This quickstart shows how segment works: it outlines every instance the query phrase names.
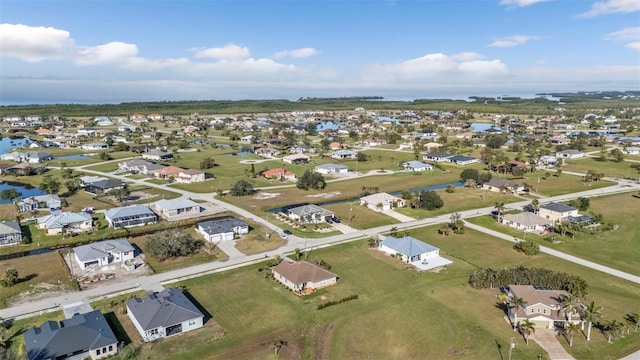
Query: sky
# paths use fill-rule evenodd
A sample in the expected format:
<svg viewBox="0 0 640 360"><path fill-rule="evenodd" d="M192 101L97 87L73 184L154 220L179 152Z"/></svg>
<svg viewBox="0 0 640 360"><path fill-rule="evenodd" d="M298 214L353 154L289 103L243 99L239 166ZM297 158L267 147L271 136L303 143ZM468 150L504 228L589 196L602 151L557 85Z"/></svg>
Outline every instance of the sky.
<svg viewBox="0 0 640 360"><path fill-rule="evenodd" d="M89 0L61 1L3 0L0 4L0 104L73 103L113 103L137 101L180 100L296 99L305 97L381 96L390 100L404 100L504 95L530 97L541 92L617 90L640 90L640 0L209 0Z"/></svg>

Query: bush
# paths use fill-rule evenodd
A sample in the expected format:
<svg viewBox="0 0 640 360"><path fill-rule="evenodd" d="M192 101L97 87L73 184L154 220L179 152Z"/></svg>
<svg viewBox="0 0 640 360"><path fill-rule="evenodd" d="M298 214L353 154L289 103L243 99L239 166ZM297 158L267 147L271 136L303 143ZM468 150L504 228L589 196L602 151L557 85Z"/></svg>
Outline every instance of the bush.
<svg viewBox="0 0 640 360"><path fill-rule="evenodd" d="M527 255L530 256L536 255L540 253L539 245L530 240L526 241L521 241L519 242L514 245L514 249Z"/></svg>
<svg viewBox="0 0 640 360"><path fill-rule="evenodd" d="M169 231L165 230L151 236L144 244L145 250L148 254L160 260L161 261L171 257L186 256L193 254L197 250L199 243L192 238L188 233L182 231L176 230Z"/></svg>
<svg viewBox="0 0 640 360"><path fill-rule="evenodd" d="M331 306L343 303L349 301L353 300L358 299L359 295L355 294L351 295L343 298L338 301L328 301L324 303L322 303L317 306L317 310L320 310L325 308Z"/></svg>

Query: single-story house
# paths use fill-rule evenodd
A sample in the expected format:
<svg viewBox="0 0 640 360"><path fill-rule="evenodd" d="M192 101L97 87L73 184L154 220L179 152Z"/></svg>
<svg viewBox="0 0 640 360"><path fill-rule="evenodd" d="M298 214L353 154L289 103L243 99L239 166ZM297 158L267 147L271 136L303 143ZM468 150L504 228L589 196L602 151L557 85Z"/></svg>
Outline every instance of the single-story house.
<svg viewBox="0 0 640 360"><path fill-rule="evenodd" d="M151 162L144 160L138 159L134 160L118 163L118 171L122 172L126 172L139 173L147 174L149 167L160 166L158 167L163 169L164 165L157 165ZM157 168L152 169L156 170Z"/></svg>
<svg viewBox="0 0 640 360"><path fill-rule="evenodd" d="M387 193L377 193L365 196L360 198L360 205L365 206L375 211L386 211L391 210L395 207L403 207L407 204L404 199L391 195Z"/></svg>
<svg viewBox="0 0 640 360"><path fill-rule="evenodd" d="M306 292L325 287L337 284L338 276L335 274L317 265L307 261L292 262L282 261L271 269L276 280L296 292Z"/></svg>
<svg viewBox="0 0 640 360"><path fill-rule="evenodd" d="M433 165L425 163L418 161L410 161L403 163L404 170L416 172L429 171L434 169Z"/></svg>
<svg viewBox="0 0 640 360"><path fill-rule="evenodd" d="M426 270L450 264L453 262L441 257L438 248L414 238L410 236L399 238L389 236L379 243L379 250L387 254L398 257L404 262L412 264L421 270Z"/></svg>
<svg viewBox="0 0 640 360"><path fill-rule="evenodd" d="M508 225L510 227L527 232L536 232L540 233L545 231L553 225L553 221L544 218L536 214L529 212L523 212L518 214L507 214L502 217L502 224Z"/></svg>
<svg viewBox="0 0 640 360"><path fill-rule="evenodd" d="M282 160L283 162L291 164L299 164L308 163L310 159L310 157L306 155L302 154L294 154L283 157Z"/></svg>
<svg viewBox="0 0 640 360"><path fill-rule="evenodd" d="M571 216L578 216L578 209L571 206L560 203L548 203L540 206L538 213L538 215L553 222L559 222Z"/></svg>
<svg viewBox="0 0 640 360"><path fill-rule="evenodd" d="M321 223L331 219L335 216L335 213L313 204L308 204L292 207L286 208L286 215L291 219L295 221L299 221L302 223Z"/></svg>
<svg viewBox="0 0 640 360"><path fill-rule="evenodd" d="M488 181L483 183L482 184L482 189L491 191L496 192L514 193L518 194L524 191L524 185L516 183L515 181L501 178L493 178Z"/></svg>
<svg viewBox="0 0 640 360"><path fill-rule="evenodd" d="M387 142L385 139L377 138L368 138L364 140L363 139L363 144L370 147L373 147L387 144Z"/></svg>
<svg viewBox="0 0 640 360"><path fill-rule="evenodd" d="M80 179L80 186L83 187L94 182L102 181L103 180L107 180L107 178L106 177L96 176L81 176Z"/></svg>
<svg viewBox="0 0 640 360"><path fill-rule="evenodd" d="M283 168L276 168L274 169L270 169L263 172L262 174L265 178L270 179L296 181L296 175L292 172L288 171Z"/></svg>
<svg viewBox="0 0 640 360"><path fill-rule="evenodd" d="M281 151L273 148L261 148L254 151L254 154L258 156L267 158L274 157L280 155Z"/></svg>
<svg viewBox="0 0 640 360"><path fill-rule="evenodd" d="M570 294L563 290L555 290L548 287L544 287L528 285L508 285L506 292L508 297L513 299L517 297L522 299L522 305L517 306L512 304L508 305L508 316L515 330L520 321L526 319L534 323L536 328L548 328L553 329L558 325L562 327L569 322L579 324L583 322L577 311L577 306L570 315L563 306L563 298Z"/></svg>
<svg viewBox="0 0 640 360"><path fill-rule="evenodd" d="M175 179L177 183L183 183L188 184L193 183L202 182L206 180L206 173L202 171L196 169L192 169L188 168L189 169L184 169L178 173L178 175Z"/></svg>
<svg viewBox="0 0 640 360"><path fill-rule="evenodd" d="M61 234L66 230L75 233L86 232L92 230L93 226L93 223L91 215L83 212L79 213L63 212L56 211L51 214L41 217L37 219L37 225L39 229L45 229L47 235L57 235Z"/></svg>
<svg viewBox="0 0 640 360"><path fill-rule="evenodd" d="M126 186L121 180L115 179L105 179L107 180L102 180L87 184L86 184L84 188L85 192L96 195L105 194L115 190L121 189Z"/></svg>
<svg viewBox="0 0 640 360"><path fill-rule="evenodd" d="M247 223L234 217L228 216L226 217L216 218L196 223L195 229L198 233L202 234L205 239L210 242L215 242L225 240L233 240L236 234L237 235L247 234L249 231L249 227Z"/></svg>
<svg viewBox="0 0 640 360"><path fill-rule="evenodd" d="M629 155L636 155L640 154L640 147L626 147L624 148L623 148L622 152Z"/></svg>
<svg viewBox="0 0 640 360"><path fill-rule="evenodd" d="M326 175L334 173L339 174L344 174L348 173L349 169L347 166L338 164L329 163L325 164L317 165L314 169L315 172Z"/></svg>
<svg viewBox="0 0 640 360"><path fill-rule="evenodd" d="M176 166L170 165L169 166L165 166L156 170L155 169L152 173L155 178L163 179L164 180L168 180L177 178L182 171L183 173L185 169Z"/></svg>
<svg viewBox="0 0 640 360"><path fill-rule="evenodd" d="M476 158L468 156L462 155L457 155L449 157L449 161L458 165L467 165L479 162L480 160Z"/></svg>
<svg viewBox="0 0 640 360"><path fill-rule="evenodd" d="M159 292L155 292L149 295L142 297L135 297L127 301L126 305L127 309L127 314L142 337L144 341L151 341L183 333L197 329L202 328L204 323L204 315L193 302L192 303L182 291L174 288L167 288Z"/></svg>
<svg viewBox="0 0 640 360"><path fill-rule="evenodd" d="M0 246L18 244L22 242L22 233L20 224L16 221L0 221Z"/></svg>
<svg viewBox="0 0 640 360"><path fill-rule="evenodd" d="M61 201L58 195L52 194L47 194L43 195L35 196L25 198L18 202L18 208L20 212L28 212L37 209L44 209L53 210L61 208Z"/></svg>
<svg viewBox="0 0 640 360"><path fill-rule="evenodd" d="M83 144L80 149L87 150L98 151L103 150L107 150L109 149L109 145L105 143L101 142L95 142L93 143Z"/></svg>
<svg viewBox="0 0 640 360"><path fill-rule="evenodd" d="M49 320L38 327L32 327L23 334L28 360L69 359L83 359L90 358L94 360L110 357L117 354L119 341L102 313L98 309L88 313L76 314L69 319L58 322Z"/></svg>
<svg viewBox="0 0 640 360"><path fill-rule="evenodd" d="M430 153L423 154L423 161L440 162L450 162L450 159L451 155L445 153L437 152L428 152Z"/></svg>
<svg viewBox="0 0 640 360"><path fill-rule="evenodd" d="M111 227L117 228L120 227L126 227L143 226L147 224L151 224L157 222L158 218L157 215L144 205L131 205L127 206L109 209L105 211L105 218Z"/></svg>
<svg viewBox="0 0 640 360"><path fill-rule="evenodd" d="M340 150L333 152L331 155L332 158L341 160L352 159L356 159L358 154L357 152L350 150Z"/></svg>
<svg viewBox="0 0 640 360"><path fill-rule="evenodd" d="M105 240L75 247L73 250L75 254L75 259L82 269L86 269L92 266L105 266L114 263L124 263L129 260L133 260L135 256L135 250L133 246L124 239L118 239L114 240Z"/></svg>
<svg viewBox="0 0 640 360"><path fill-rule="evenodd" d="M580 158L584 157L584 153L581 151L573 149L567 149L560 151L556 152L556 157L558 158L567 159L571 159Z"/></svg>
<svg viewBox="0 0 640 360"><path fill-rule="evenodd" d="M149 160L154 160L158 161L163 160L173 159L174 157L173 153L169 152L157 151L151 151L143 153L142 154L142 159Z"/></svg>
<svg viewBox="0 0 640 360"><path fill-rule="evenodd" d="M150 205L158 214L168 217L183 215L188 214L199 214L203 208L199 204L187 198L182 197L175 199L163 199L155 202Z"/></svg>

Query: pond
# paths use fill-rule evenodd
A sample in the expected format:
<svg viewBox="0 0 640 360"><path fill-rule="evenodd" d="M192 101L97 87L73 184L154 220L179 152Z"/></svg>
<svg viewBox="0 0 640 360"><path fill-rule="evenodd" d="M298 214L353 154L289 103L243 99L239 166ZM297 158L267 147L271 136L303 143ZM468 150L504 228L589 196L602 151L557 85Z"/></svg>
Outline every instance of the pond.
<svg viewBox="0 0 640 360"><path fill-rule="evenodd" d="M0 154L4 154L16 149L28 147L32 142L30 139L22 137L20 138L16 138L4 137L0 139Z"/></svg>
<svg viewBox="0 0 640 360"><path fill-rule="evenodd" d="M225 154L225 156L240 156L249 155L253 153L250 151L240 151L242 152L230 153Z"/></svg>
<svg viewBox="0 0 640 360"><path fill-rule="evenodd" d="M38 188L30 185L16 182L9 182L5 181L0 184L0 192L10 189L14 189L21 193L21 198L25 198L33 196L44 195L46 193ZM0 204L8 204L12 202L9 200L0 199Z"/></svg>
<svg viewBox="0 0 640 360"><path fill-rule="evenodd" d="M92 158L84 154L77 154L73 155L69 155L56 157L54 158L59 160L62 159L71 159L75 160L79 159L83 160L86 159L90 159Z"/></svg>

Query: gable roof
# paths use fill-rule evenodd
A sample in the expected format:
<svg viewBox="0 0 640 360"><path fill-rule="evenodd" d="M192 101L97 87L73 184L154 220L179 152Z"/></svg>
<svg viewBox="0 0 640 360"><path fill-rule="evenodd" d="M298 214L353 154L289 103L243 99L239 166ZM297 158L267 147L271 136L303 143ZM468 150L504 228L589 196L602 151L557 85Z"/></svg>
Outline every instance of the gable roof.
<svg viewBox="0 0 640 360"><path fill-rule="evenodd" d="M115 179L107 179L103 180L100 180L89 184L90 186L101 189L110 189L124 186L124 184L121 180Z"/></svg>
<svg viewBox="0 0 640 360"><path fill-rule="evenodd" d="M110 253L120 253L134 251L133 247L129 242L124 239L117 239L115 240L107 240L88 244L76 247L73 250L79 260L85 262L101 258L108 255Z"/></svg>
<svg viewBox="0 0 640 360"><path fill-rule="evenodd" d="M136 297L132 298L126 303L130 316L133 316L144 330L154 329L160 327L166 327L178 324L195 318L204 317L202 313L180 290L173 288L167 288L160 292L155 292L149 295L140 298Z"/></svg>
<svg viewBox="0 0 640 360"><path fill-rule="evenodd" d="M433 168L433 165L429 164L414 160L406 162L403 164L405 167L414 168Z"/></svg>
<svg viewBox="0 0 640 360"><path fill-rule="evenodd" d="M433 158L448 158L452 156L450 155L445 153L439 152L432 152L425 154L426 157Z"/></svg>
<svg viewBox="0 0 640 360"><path fill-rule="evenodd" d="M438 248L431 245L423 242L410 236L406 236L401 238L397 238L390 236L383 240L380 244L390 248L406 256L410 257L434 251L439 250Z"/></svg>
<svg viewBox="0 0 640 360"><path fill-rule="evenodd" d="M210 235L218 234L228 232L232 232L234 228L239 227L244 227L249 225L245 222L232 216L217 218L199 222L195 225L200 229Z"/></svg>
<svg viewBox="0 0 640 360"><path fill-rule="evenodd" d="M56 358L87 349L92 350L119 343L117 339L105 318L99 309L91 312L83 314L76 314L70 319L60 321L60 324L54 321L47 321L40 326L31 328L24 333L24 339L27 350L29 360L42 360L52 358Z"/></svg>
<svg viewBox="0 0 640 360"><path fill-rule="evenodd" d="M366 202L370 204L377 205L378 203L387 204L391 204L398 201L402 201L404 199L382 192L380 193L376 193L361 197L360 200Z"/></svg>
<svg viewBox="0 0 640 360"><path fill-rule="evenodd" d="M309 282L314 282L314 283L329 279L336 278L337 275L320 267L320 266L314 264L307 261L303 261L290 263L286 261L282 261L276 266L272 268L272 271L276 272L294 284L299 284Z"/></svg>
<svg viewBox="0 0 640 360"><path fill-rule="evenodd" d="M11 234L16 233L20 234L22 233L20 225L17 221L9 220L11 221L1 221L0 224L0 235Z"/></svg>
<svg viewBox="0 0 640 360"><path fill-rule="evenodd" d="M550 204L545 204L540 206L541 209L543 209L555 212L561 212L561 213L573 211L578 210L577 208L567 205L560 203L548 203Z"/></svg>
<svg viewBox="0 0 640 360"><path fill-rule="evenodd" d="M316 169L332 169L336 170L343 169L348 169L348 166L343 165L339 164L329 163L325 163L327 164L323 164L316 166Z"/></svg>
<svg viewBox="0 0 640 360"><path fill-rule="evenodd" d="M263 172L263 176L268 177L270 177L275 176L279 174L282 176L290 176L295 175L295 174L283 168L277 168L273 169L267 170Z"/></svg>
<svg viewBox="0 0 640 360"><path fill-rule="evenodd" d="M549 225L553 224L553 221L549 220L530 212L524 212L516 214L508 214L503 216L503 220L509 221L527 226L537 226L535 225L542 226Z"/></svg>
<svg viewBox="0 0 640 360"><path fill-rule="evenodd" d="M538 303L550 306L556 306L562 304L562 298L564 295L568 295L568 292L561 290L556 290L545 288L540 288L530 285L508 285L510 291L516 296L522 298L526 305L527 306L531 306Z"/></svg>
<svg viewBox="0 0 640 360"><path fill-rule="evenodd" d="M519 185L515 182L515 181L502 178L493 178L488 181L482 184L492 186L498 188L505 186L514 187Z"/></svg>
<svg viewBox="0 0 640 360"><path fill-rule="evenodd" d="M129 206L121 207L105 210L105 217L112 219L120 218L129 216L150 215L156 215L149 209L143 205L131 205Z"/></svg>
<svg viewBox="0 0 640 360"><path fill-rule="evenodd" d="M44 223L46 229L57 229L62 228L66 225L75 223L88 221L92 221L91 215L86 213L81 213L63 212L61 213L55 213L41 217L37 219L37 223L40 224Z"/></svg>
<svg viewBox="0 0 640 360"><path fill-rule="evenodd" d="M321 207L313 204L306 204L300 206L292 207L287 209L288 212L300 216L298 217L303 217L307 215L311 215L319 213L322 217L329 216L333 216L335 212L332 212Z"/></svg>

